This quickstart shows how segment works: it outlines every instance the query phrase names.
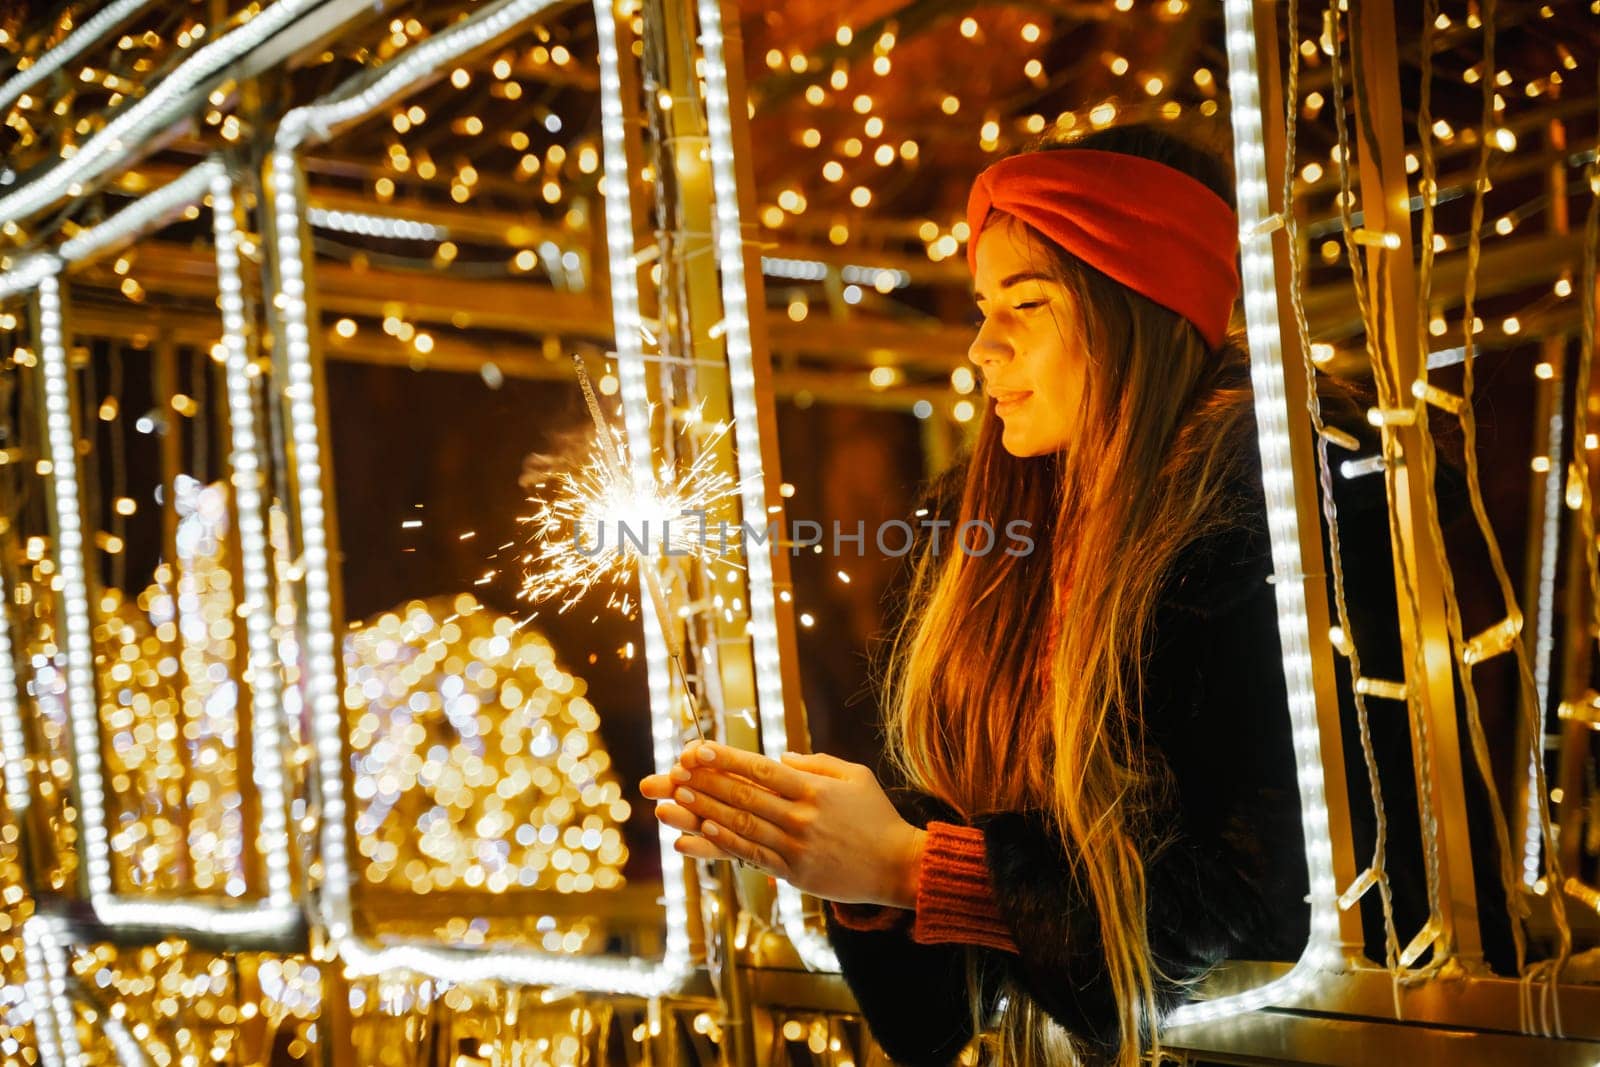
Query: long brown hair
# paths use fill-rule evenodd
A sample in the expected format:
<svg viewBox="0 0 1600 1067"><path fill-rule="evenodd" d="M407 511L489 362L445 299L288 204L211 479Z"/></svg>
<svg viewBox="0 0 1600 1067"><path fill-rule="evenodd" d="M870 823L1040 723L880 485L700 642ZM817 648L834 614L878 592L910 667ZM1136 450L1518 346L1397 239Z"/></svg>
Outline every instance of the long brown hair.
<svg viewBox="0 0 1600 1067"><path fill-rule="evenodd" d="M1236 335L1213 351L1190 322L1101 273L1012 218L1025 236L1037 267L1064 283L1078 310L1065 341L1087 353L1087 381L1076 435L1062 451L1043 457L1015 458L1001 446L1001 428L989 405L969 459L956 523L982 520L998 531L1017 518L1030 522L1036 549L1028 556L952 551L920 558L905 619L892 643L887 690L886 757L907 784L941 798L965 815L1021 809L1043 810L1096 904L1121 1037L1116 1064L1130 1067L1156 1038L1155 974L1147 936L1143 852L1150 839L1143 821L1158 783L1146 763L1140 736L1142 668L1155 607L1174 558L1196 539L1236 521L1225 486L1246 471L1256 445L1247 356ZM1220 158L1152 127L1130 125L1025 150L1101 149L1151 158L1194 176L1232 204L1232 185ZM998 1023L1001 1063L1051 1063L1087 1054L1089 1046L1066 1034L1026 996L1008 989ZM968 986L975 1030L983 1030L976 953L968 952Z"/></svg>

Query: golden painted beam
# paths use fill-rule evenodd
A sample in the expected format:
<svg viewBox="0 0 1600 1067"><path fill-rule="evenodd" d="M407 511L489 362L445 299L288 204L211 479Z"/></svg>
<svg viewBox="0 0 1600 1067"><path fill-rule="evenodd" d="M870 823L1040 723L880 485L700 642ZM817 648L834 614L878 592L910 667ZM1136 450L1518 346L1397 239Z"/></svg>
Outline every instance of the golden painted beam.
<svg viewBox="0 0 1600 1067"><path fill-rule="evenodd" d="M1409 462L1385 470L1400 536L1394 550L1401 636L1405 650L1419 649L1420 662L1407 655L1405 683L1416 713L1412 718L1413 752L1425 743L1431 758L1416 763L1418 795L1429 797L1437 827L1438 911L1441 926L1432 957L1453 956L1472 970L1482 966L1482 952L1454 689L1454 665L1443 587L1449 563L1436 548L1429 530L1432 489L1409 463L1425 453L1418 425L1386 425L1383 430ZM1370 343L1398 406L1412 406L1411 383L1425 376L1418 310L1395 25L1392 0L1351 5L1351 92L1355 99L1355 150L1360 169L1360 203L1367 231L1393 235L1399 247L1375 249L1367 261L1367 298L1379 336ZM1416 932L1400 931L1403 943Z"/></svg>

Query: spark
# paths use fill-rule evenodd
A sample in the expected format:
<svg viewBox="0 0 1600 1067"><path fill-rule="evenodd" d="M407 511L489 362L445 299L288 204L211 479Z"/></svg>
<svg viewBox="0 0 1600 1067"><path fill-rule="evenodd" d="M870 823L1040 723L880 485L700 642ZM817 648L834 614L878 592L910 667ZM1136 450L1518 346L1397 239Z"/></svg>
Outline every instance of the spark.
<svg viewBox="0 0 1600 1067"><path fill-rule="evenodd" d="M535 483L537 488L554 488L545 498L529 498L537 506L534 514L520 520L531 527L531 552L523 558L527 566L518 597L536 603L559 599L562 613L597 588L609 589L607 607L627 611L629 585L636 580L644 582L661 619L667 619L665 598L660 593L658 566L666 559L694 559L707 565L725 561L726 544L714 545L707 532L714 518L727 514L740 495L740 483L714 467L718 445L731 427L721 422L708 435L687 467L679 470L665 461L648 481L636 477L627 444L603 417L580 356L573 358L598 437L592 450L575 468L552 470ZM606 531L613 533L610 548L605 547Z"/></svg>
<svg viewBox="0 0 1600 1067"><path fill-rule="evenodd" d="M563 612L598 588L609 590L608 607L623 610L631 584L641 579L640 563L654 571L665 559L695 560L708 565L726 561L725 547L714 534L717 516L726 514L739 497L738 481L713 467L715 450L706 446L680 475L663 469L648 484L634 479L631 466L613 462L596 450L574 471L563 471L542 483L550 495L533 499L535 513L520 520L529 526L532 550L518 597L531 602L560 601ZM711 446L728 431L724 428L706 443Z"/></svg>
<svg viewBox="0 0 1600 1067"><path fill-rule="evenodd" d="M532 527L532 545L518 598L534 602L560 599L562 613L597 588L609 588L607 606L629 614L627 585L636 579L649 595L677 677L688 699L696 732L704 739L700 707L683 665L683 643L672 621L661 581L660 564L674 558L695 560L708 566L722 561L727 548L725 534L716 552L706 532L713 515L725 531L722 517L741 496L742 484L714 467L719 443L731 427L721 422L710 431L685 467L665 462L655 471L650 464L633 465L627 444L607 423L580 355L572 357L596 434L596 442L580 465L536 480L535 488L555 487L545 499L530 498L537 508L533 515L520 520ZM585 529L594 531L591 547L582 545ZM611 550L604 548L607 527L614 531Z"/></svg>

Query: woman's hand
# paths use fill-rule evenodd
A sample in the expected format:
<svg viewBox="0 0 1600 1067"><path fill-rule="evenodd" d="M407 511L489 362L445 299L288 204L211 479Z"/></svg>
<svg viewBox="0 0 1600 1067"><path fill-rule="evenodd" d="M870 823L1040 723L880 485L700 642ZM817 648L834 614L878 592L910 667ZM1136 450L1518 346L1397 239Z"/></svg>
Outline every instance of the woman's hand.
<svg viewBox="0 0 1600 1067"><path fill-rule="evenodd" d="M925 832L902 819L868 767L821 754L785 753L781 761L713 742L691 741L669 775L650 775L641 781L641 794L658 801L657 818L684 833L674 845L679 852L702 859L738 859L769 871L807 893L840 902L915 907L917 874Z"/></svg>

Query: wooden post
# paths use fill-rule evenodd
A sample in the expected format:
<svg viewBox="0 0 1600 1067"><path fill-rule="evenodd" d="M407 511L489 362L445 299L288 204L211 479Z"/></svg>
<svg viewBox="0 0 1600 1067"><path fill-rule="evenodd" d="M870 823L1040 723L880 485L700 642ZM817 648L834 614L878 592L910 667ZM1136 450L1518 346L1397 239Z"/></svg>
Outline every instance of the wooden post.
<svg viewBox="0 0 1600 1067"><path fill-rule="evenodd" d="M1383 433L1397 444L1402 461L1386 472L1401 536L1395 548L1402 642L1407 649L1420 647L1424 668L1417 678L1408 657L1406 683L1423 721L1413 721L1413 741L1427 744L1431 759L1417 767L1419 796L1426 790L1437 826L1440 930L1433 952L1453 955L1470 968L1481 965L1482 953L1453 684L1454 666L1442 585L1448 562L1437 553L1427 525L1433 487L1416 478L1410 463L1424 453L1417 425L1385 425ZM1373 250L1366 279L1371 317L1367 325L1379 335L1369 340L1379 359L1373 373L1384 375L1396 404L1412 405L1411 384L1423 376L1425 355L1420 350L1417 296L1393 0L1351 0L1350 19L1353 50L1351 83L1363 229L1399 242ZM1407 590L1401 568L1410 572L1413 588Z"/></svg>

